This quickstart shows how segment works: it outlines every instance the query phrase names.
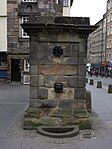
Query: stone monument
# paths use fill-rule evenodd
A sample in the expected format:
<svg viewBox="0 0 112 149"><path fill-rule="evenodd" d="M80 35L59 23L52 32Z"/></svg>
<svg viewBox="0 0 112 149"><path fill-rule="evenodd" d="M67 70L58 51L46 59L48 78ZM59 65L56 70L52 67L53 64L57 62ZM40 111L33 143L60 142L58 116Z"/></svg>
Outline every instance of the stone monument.
<svg viewBox="0 0 112 149"><path fill-rule="evenodd" d="M30 129L35 128L40 125L55 126L67 126L74 125L78 124L80 128L90 128L90 121L88 111L87 113L85 94L86 96L86 68L87 42L87 38L90 33L97 28L94 26L90 26L89 22L89 18L75 17L52 17L42 16L44 17L31 16L29 23L22 24L23 29L29 34L30 38L30 95L29 106L25 113L24 122L24 127Z"/></svg>

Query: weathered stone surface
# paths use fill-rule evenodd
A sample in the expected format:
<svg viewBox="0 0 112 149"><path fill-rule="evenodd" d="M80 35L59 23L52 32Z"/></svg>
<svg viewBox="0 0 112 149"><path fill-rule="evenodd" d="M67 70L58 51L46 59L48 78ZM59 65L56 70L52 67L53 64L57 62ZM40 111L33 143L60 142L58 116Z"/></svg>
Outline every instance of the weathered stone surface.
<svg viewBox="0 0 112 149"><path fill-rule="evenodd" d="M57 124L57 119L56 118L46 117L42 117L40 118L25 118L24 121L24 127L29 128L33 128L33 126L38 126L42 125L51 126L56 126Z"/></svg>
<svg viewBox="0 0 112 149"><path fill-rule="evenodd" d="M77 122L77 120L82 119L88 118L86 107L86 98L85 94L86 90L85 88L86 82L86 55L87 43L86 45L87 36L91 29L87 26L88 22L86 22L81 18L77 20L79 18L72 19L74 18L56 18L55 23L53 17L47 20L48 17L36 18L32 24L23 25L24 29L31 35L31 54L30 56L31 60L31 64L35 69L35 65L37 65L36 71L32 70L31 79L31 93L33 98L30 102L30 106L34 107L41 108L44 114L37 120L33 120L34 125L52 125L52 123L56 125L69 125L67 124L73 125L77 123L82 126L88 125L87 121L83 123L81 120ZM61 83L62 87L62 91L59 93L54 92L54 83ZM85 26L69 24L74 22L76 24L79 22ZM56 46L60 48L53 50ZM50 120L50 117L55 119ZM64 50L62 51L60 53L60 49ZM39 24L43 22L43 25ZM87 28L87 33L85 32ZM33 124L31 119L30 123L31 122ZM47 21L47 26L46 24ZM62 24L57 24L60 23ZM29 31L28 29L29 26Z"/></svg>
<svg viewBox="0 0 112 149"><path fill-rule="evenodd" d="M77 52L79 52L79 43L78 42L76 43L72 43L71 45L71 49L72 53Z"/></svg>
<svg viewBox="0 0 112 149"><path fill-rule="evenodd" d="M44 86L44 75L39 75L39 86L42 87Z"/></svg>
<svg viewBox="0 0 112 149"><path fill-rule="evenodd" d="M27 118L38 118L43 116L43 110L39 108L28 108L25 112L25 113L24 117Z"/></svg>
<svg viewBox="0 0 112 149"><path fill-rule="evenodd" d="M68 87L68 82L67 84L69 77L67 76L60 76L62 75L58 76L56 75L57 76L53 75L48 75L43 77L45 77L45 82L44 83L45 87L52 88L54 87L54 83L56 82L60 82L64 84L63 85L65 88Z"/></svg>
<svg viewBox="0 0 112 149"><path fill-rule="evenodd" d="M39 79L37 75L30 75L30 83L31 87L37 87L38 85L38 83Z"/></svg>
<svg viewBox="0 0 112 149"><path fill-rule="evenodd" d="M47 99L48 97L48 89L44 88L39 88L39 99Z"/></svg>
<svg viewBox="0 0 112 149"><path fill-rule="evenodd" d="M85 64L86 66L87 62L87 59L84 57L83 57L80 55L78 59L78 64L84 65Z"/></svg>
<svg viewBox="0 0 112 149"><path fill-rule="evenodd" d="M43 101L39 99L30 99L29 102L29 107L32 108L42 108L42 105Z"/></svg>
<svg viewBox="0 0 112 149"><path fill-rule="evenodd" d="M70 99L74 99L74 89L68 88L64 88L62 93L55 93L54 89L53 88L49 88L51 89L48 89L48 99L55 99L60 100L64 99L65 100Z"/></svg>
<svg viewBox="0 0 112 149"><path fill-rule="evenodd" d="M37 43L32 41L30 45L30 46L32 50L30 52L30 64L34 64L38 62L38 51L39 51Z"/></svg>
<svg viewBox="0 0 112 149"><path fill-rule="evenodd" d="M49 116L54 117L67 118L73 117L74 115L74 110L72 109L56 109L52 111L49 115Z"/></svg>
<svg viewBox="0 0 112 149"><path fill-rule="evenodd" d="M86 102L84 101L80 101L73 99L69 99L67 100L60 100L58 106L59 108L66 109L83 109L84 108L85 110L86 106Z"/></svg>
<svg viewBox="0 0 112 149"><path fill-rule="evenodd" d="M78 118L89 118L89 115L86 109L75 109L74 112L75 117Z"/></svg>
<svg viewBox="0 0 112 149"><path fill-rule="evenodd" d="M85 100L85 97L86 89L82 87L77 87L79 88L74 89L74 98L82 100Z"/></svg>
<svg viewBox="0 0 112 149"><path fill-rule="evenodd" d="M78 58L76 57L69 57L71 58L67 58L65 62L65 64L70 65L77 65L78 63Z"/></svg>
<svg viewBox="0 0 112 149"><path fill-rule="evenodd" d="M66 60L66 58L60 57L53 57L52 60L54 64L59 65L65 64Z"/></svg>
<svg viewBox="0 0 112 149"><path fill-rule="evenodd" d="M68 87L74 88L77 87L77 82L78 84L77 80L78 82L77 77L78 76L73 76L75 77L69 77L68 80Z"/></svg>
<svg viewBox="0 0 112 149"><path fill-rule="evenodd" d="M49 65L51 66L47 65L40 65L40 74L47 75L73 75L77 74L77 67L76 66L72 66L71 64L71 66L67 65Z"/></svg>
<svg viewBox="0 0 112 149"><path fill-rule="evenodd" d="M78 87L85 87L86 85L86 80L85 76L78 76Z"/></svg>
<svg viewBox="0 0 112 149"><path fill-rule="evenodd" d="M79 46L78 48L78 43L70 43L72 44L66 43L68 44L62 44L63 52L63 56L66 57L73 57L71 58L75 57L73 58L78 57L78 52Z"/></svg>
<svg viewBox="0 0 112 149"><path fill-rule="evenodd" d="M46 99L43 101L43 108L55 108L57 105L57 101L56 100L52 100Z"/></svg>
<svg viewBox="0 0 112 149"><path fill-rule="evenodd" d="M79 44L79 52L85 52L86 54L87 50L86 43L85 41L81 41Z"/></svg>
<svg viewBox="0 0 112 149"><path fill-rule="evenodd" d="M57 81L56 79L57 82L62 82L64 87L67 88L68 86L68 82L69 76L56 76Z"/></svg>
<svg viewBox="0 0 112 149"><path fill-rule="evenodd" d="M56 80L56 76L52 75L47 76L49 75L45 76L44 75L45 79L44 83L45 87L52 87L53 89L54 83Z"/></svg>
<svg viewBox="0 0 112 149"><path fill-rule="evenodd" d="M30 74L33 75L37 75L38 73L38 67L35 63L33 66L33 63L30 67Z"/></svg>
<svg viewBox="0 0 112 149"><path fill-rule="evenodd" d="M53 63L51 58L53 54L53 52L51 48L50 49L48 43L39 43L38 47L39 45L39 53L38 51L39 59L39 64L52 64Z"/></svg>
<svg viewBox="0 0 112 149"><path fill-rule="evenodd" d="M80 25L78 24L82 25L81 24L85 25L89 25L90 24L89 19L90 18L83 18L82 20L82 17L55 17L54 19L54 23L67 24L73 24Z"/></svg>
<svg viewBox="0 0 112 149"><path fill-rule="evenodd" d="M79 125L79 128L83 130L86 129L91 129L91 119L89 118L77 118L76 120L75 118L74 125Z"/></svg>
<svg viewBox="0 0 112 149"><path fill-rule="evenodd" d="M86 76L86 65L79 65L78 68L78 75Z"/></svg>
<svg viewBox="0 0 112 149"><path fill-rule="evenodd" d="M44 87L44 76L42 75L30 75L30 86L33 87Z"/></svg>
<svg viewBox="0 0 112 149"><path fill-rule="evenodd" d="M62 121L62 125L65 126L70 126L75 125L75 118L73 117L69 117L71 118L63 118Z"/></svg>
<svg viewBox="0 0 112 149"><path fill-rule="evenodd" d="M38 88L36 87L30 87L30 99L37 99L38 97Z"/></svg>

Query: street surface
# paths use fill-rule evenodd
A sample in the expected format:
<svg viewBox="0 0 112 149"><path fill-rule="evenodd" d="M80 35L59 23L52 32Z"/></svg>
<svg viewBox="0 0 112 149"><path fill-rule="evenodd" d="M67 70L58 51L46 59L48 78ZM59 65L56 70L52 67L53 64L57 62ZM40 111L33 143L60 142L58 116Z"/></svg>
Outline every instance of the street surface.
<svg viewBox="0 0 112 149"><path fill-rule="evenodd" d="M91 95L92 93L92 106L94 110L95 112L96 110L97 115L103 120L107 123L111 125L112 127L112 94L110 94L106 91L108 91L108 88L109 84L112 84L112 79L110 78L105 78L105 77L103 78L99 76L100 77L96 77L95 76L91 77L88 77L89 81L91 79L93 79L95 83L94 87L95 85L96 87L97 81L101 81L102 83L102 89L97 89L99 92L99 94L95 94L96 90L93 86L89 85L87 85L87 89L90 90L92 90Z"/></svg>
<svg viewBox="0 0 112 149"><path fill-rule="evenodd" d="M90 86L88 82L86 88L91 91L92 95L92 101L93 113L91 114L90 115L92 119L92 129L90 130L86 130L80 131L79 135L76 136L71 138L64 138L60 139L56 138L51 138L40 135L36 133L36 131L27 130L27 131L23 130L23 114L28 105L29 93L29 86L25 85L13 84L0 85L0 149L112 149L112 94L107 93L107 88L110 83L111 79L105 78L101 78L104 84L104 88L100 89L96 88L96 85L91 85ZM95 78L96 82L100 77L99 78Z"/></svg>
<svg viewBox="0 0 112 149"><path fill-rule="evenodd" d="M14 123L17 119L24 111L25 108L28 104L29 93L28 86L24 86L17 84L19 85L6 85L2 84L4 85L0 85L0 137L5 137L6 135L8 130L12 127Z"/></svg>
<svg viewBox="0 0 112 149"><path fill-rule="evenodd" d="M93 75L91 78L91 76L87 76L89 79L93 79L95 83L98 81L102 81L103 88L107 90L108 89L108 85L111 84L112 84L112 78L108 77L109 78L104 77L100 77L100 76L97 77Z"/></svg>

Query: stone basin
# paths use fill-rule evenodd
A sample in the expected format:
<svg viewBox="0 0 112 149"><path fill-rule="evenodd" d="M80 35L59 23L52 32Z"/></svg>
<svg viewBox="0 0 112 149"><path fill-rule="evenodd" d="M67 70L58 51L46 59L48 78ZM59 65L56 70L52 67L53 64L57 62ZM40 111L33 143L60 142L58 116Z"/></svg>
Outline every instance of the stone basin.
<svg viewBox="0 0 112 149"><path fill-rule="evenodd" d="M79 132L79 127L76 125L72 126L53 126L55 127L47 126L38 126L37 128L37 132L45 136L48 136L54 138L63 138L72 137L76 136Z"/></svg>

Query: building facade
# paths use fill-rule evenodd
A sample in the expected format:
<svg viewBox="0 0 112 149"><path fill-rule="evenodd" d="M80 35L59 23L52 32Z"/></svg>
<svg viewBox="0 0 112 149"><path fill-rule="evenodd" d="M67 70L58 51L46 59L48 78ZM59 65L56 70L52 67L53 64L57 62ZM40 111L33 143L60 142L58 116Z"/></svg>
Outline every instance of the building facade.
<svg viewBox="0 0 112 149"><path fill-rule="evenodd" d="M72 5L73 1L74 0L63 0L63 16L70 16L70 9Z"/></svg>
<svg viewBox="0 0 112 149"><path fill-rule="evenodd" d="M49 15L55 16L54 15L62 16L62 1L59 1L58 3L54 0L11 0L7 0L7 43L8 44L7 49L7 64L8 62L7 72L8 76L7 79L9 82L16 81L26 84L29 83L29 37L27 34L22 28L20 24L25 23L27 23L29 20L29 16L32 15L42 16L46 15L50 16Z"/></svg>
<svg viewBox="0 0 112 149"><path fill-rule="evenodd" d="M64 16L69 16L70 6L72 5L73 1L74 0L3 0L5 1L0 1L0 25L1 23L0 37L0 79L4 80L8 82L18 81L24 84L29 84L29 49L30 51L29 42L29 37L27 33L23 30L20 24L29 22L29 16L31 15L44 16L44 15L51 16L61 16L66 15ZM67 12L66 13L66 14L63 13Z"/></svg>
<svg viewBox="0 0 112 149"><path fill-rule="evenodd" d="M3 0L5 1L0 1L0 79L1 81L7 78L7 0Z"/></svg>
<svg viewBox="0 0 112 149"><path fill-rule="evenodd" d="M112 60L112 0L108 0L107 3L107 9L106 20L107 18L106 25L106 60L109 61L107 60Z"/></svg>
<svg viewBox="0 0 112 149"><path fill-rule="evenodd" d="M98 64L103 62L105 58L105 20L104 18L100 20L100 21L95 25L99 27L93 32L89 35L88 39L88 43L87 58L89 63Z"/></svg>
<svg viewBox="0 0 112 149"><path fill-rule="evenodd" d="M87 55L89 64L90 63L102 63L106 62L110 60L112 60L112 0L108 0L107 3L106 9L106 13L104 14L102 19L97 23L95 24L98 26L97 30L96 30L92 33L89 35L88 42L88 50Z"/></svg>

